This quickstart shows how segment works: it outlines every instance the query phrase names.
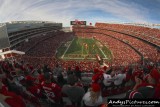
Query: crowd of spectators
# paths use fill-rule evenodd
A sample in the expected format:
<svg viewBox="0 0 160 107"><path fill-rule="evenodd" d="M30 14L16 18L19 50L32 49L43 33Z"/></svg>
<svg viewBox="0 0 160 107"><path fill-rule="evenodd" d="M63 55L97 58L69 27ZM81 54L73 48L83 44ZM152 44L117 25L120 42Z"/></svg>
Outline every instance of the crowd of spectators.
<svg viewBox="0 0 160 107"><path fill-rule="evenodd" d="M56 67L56 64L58 64L62 66L65 71L69 66L71 69L75 69L73 68L77 65L79 65L79 66L82 72L83 71L88 72L93 71L91 70L95 67L100 67L100 65L96 60L92 61L85 60L87 61L81 60L80 61L68 60L65 61L57 59L54 57L49 58L51 57L33 57L27 56L23 56L19 59L21 60L22 59L27 62L33 65L34 67L41 66L44 64L47 64L52 68Z"/></svg>
<svg viewBox="0 0 160 107"><path fill-rule="evenodd" d="M160 60L160 58L157 57L159 57L158 54L159 53L156 48L144 42L139 40L139 39L134 38L130 36L127 36L124 34L119 33L105 30L100 30L100 32L111 36L121 40L125 42L126 43L130 44L132 46L141 53L142 53L143 57L145 58L149 58L153 60L153 61L157 61L159 58Z"/></svg>
<svg viewBox="0 0 160 107"><path fill-rule="evenodd" d="M74 104L80 107L82 99L87 90L90 86L88 85L86 89L84 86L84 83L80 80L82 80L81 75L81 70L79 66L74 66L74 68L72 68L68 67L65 71L61 66L57 64L53 69L49 66L46 64L41 67L41 66L34 67L30 64L25 62L26 61L18 61L20 62L14 61L13 62L7 61L1 61L0 64L0 87L0 99L2 102L1 104L5 105L5 107L31 107L29 106L38 107L46 107L55 106L59 107L66 106L68 102L66 102L66 98L70 100L72 104ZM100 89L96 91L96 86L94 86L95 92L100 91ZM18 101L14 101L17 97ZM102 104L102 100L99 104L100 105ZM90 82L89 84L91 84L91 80L90 78ZM98 87L100 87L99 84ZM46 103L43 102L46 101ZM91 74L90 77L92 76Z"/></svg>
<svg viewBox="0 0 160 107"><path fill-rule="evenodd" d="M24 53L29 56L44 57L51 57L55 55L57 48L58 47L60 46L62 42L65 42L71 39L72 37L71 33L66 33L59 31L55 32L50 32L46 34L42 34L41 36L35 37L28 41L29 42L24 42L22 45L17 48L17 50L23 51L27 53Z"/></svg>
<svg viewBox="0 0 160 107"><path fill-rule="evenodd" d="M99 28L103 29L102 28L106 29L120 32L132 35L136 37L138 37L142 39L146 40L152 43L158 45L156 46L160 46L160 31L159 29L146 27L140 26L131 25L121 24L114 24L100 23L96 23L96 25L94 25L98 28Z"/></svg>
<svg viewBox="0 0 160 107"><path fill-rule="evenodd" d="M40 41L46 38L45 34L41 34L37 35L37 36L33 38L29 38L29 40L27 41L23 41L25 42L21 43L21 45L16 48L16 50L23 51L23 52L27 52L27 50L28 50L32 47L34 46Z"/></svg>
<svg viewBox="0 0 160 107"><path fill-rule="evenodd" d="M47 107L51 106L62 107L66 107L70 106L75 107L99 107L104 104L106 105L108 101L104 98L118 94L126 93L124 97L120 98L127 98L132 99L136 98L143 99L149 98L160 99L160 82L160 72L159 74L160 67L160 63L153 63L147 60L143 65L133 66L129 66L118 68L109 68L105 66L98 67L94 66L92 70L92 75L85 75L89 77L89 84L85 84L86 80L82 74L84 73L80 68L81 64L80 63L74 66L74 68L68 67L67 69L63 69L61 65L57 63L55 67L51 68L50 66L46 64L41 66L33 67L33 65L22 60L20 61L0 61L0 98L1 102L0 104L6 107L31 107L29 106L38 107Z"/></svg>

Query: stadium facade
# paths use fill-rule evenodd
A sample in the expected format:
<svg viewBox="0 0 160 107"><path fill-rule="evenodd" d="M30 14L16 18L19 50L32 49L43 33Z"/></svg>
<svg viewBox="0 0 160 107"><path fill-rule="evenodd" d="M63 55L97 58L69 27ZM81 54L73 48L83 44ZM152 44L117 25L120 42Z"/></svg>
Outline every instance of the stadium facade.
<svg viewBox="0 0 160 107"><path fill-rule="evenodd" d="M21 55L21 52L15 51L11 51L12 50L18 46L23 42L26 41L26 42L31 38L36 36L40 34L44 34L48 32L50 32L54 30L58 30L62 29L62 23L57 23L46 21L11 21L13 22L1 23L0 26L0 54L1 58L9 57L13 55L13 52L15 53L14 54L20 53ZM10 55L7 54L10 53ZM6 52L9 51L11 52Z"/></svg>

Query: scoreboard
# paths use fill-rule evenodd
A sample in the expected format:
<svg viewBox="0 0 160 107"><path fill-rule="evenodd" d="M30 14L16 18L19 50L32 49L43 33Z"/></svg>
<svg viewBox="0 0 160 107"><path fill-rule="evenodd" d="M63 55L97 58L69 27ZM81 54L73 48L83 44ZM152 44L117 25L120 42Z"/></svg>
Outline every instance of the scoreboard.
<svg viewBox="0 0 160 107"><path fill-rule="evenodd" d="M86 21L71 21L70 24L73 25L86 25Z"/></svg>

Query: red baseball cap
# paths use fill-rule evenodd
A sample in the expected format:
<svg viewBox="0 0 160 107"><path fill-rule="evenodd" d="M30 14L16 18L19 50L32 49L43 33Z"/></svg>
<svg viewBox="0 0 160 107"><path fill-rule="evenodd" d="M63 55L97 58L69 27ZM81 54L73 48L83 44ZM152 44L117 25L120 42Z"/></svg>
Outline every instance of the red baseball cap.
<svg viewBox="0 0 160 107"><path fill-rule="evenodd" d="M94 73L98 73L99 71L96 67L94 70Z"/></svg>
<svg viewBox="0 0 160 107"><path fill-rule="evenodd" d="M91 86L93 91L95 92L99 92L101 89L100 85L96 83L93 83Z"/></svg>

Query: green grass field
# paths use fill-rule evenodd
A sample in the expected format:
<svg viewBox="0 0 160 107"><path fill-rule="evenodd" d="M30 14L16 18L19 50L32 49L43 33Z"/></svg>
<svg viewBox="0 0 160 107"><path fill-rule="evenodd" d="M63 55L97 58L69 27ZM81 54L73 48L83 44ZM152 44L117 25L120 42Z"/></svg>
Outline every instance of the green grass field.
<svg viewBox="0 0 160 107"><path fill-rule="evenodd" d="M75 37L73 40L66 43L64 43L58 48L57 57L63 59L67 60L68 59L73 59L77 60L82 59L95 59L95 55L97 54L103 58L106 59L111 60L112 55L111 54L110 50L108 48L98 41L94 39L90 38L85 38Z"/></svg>

